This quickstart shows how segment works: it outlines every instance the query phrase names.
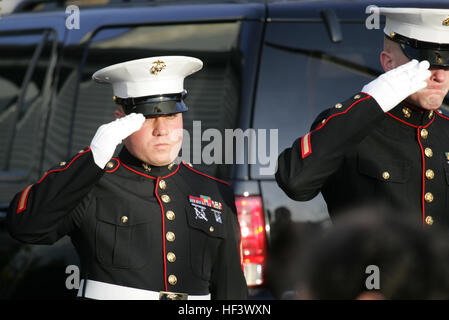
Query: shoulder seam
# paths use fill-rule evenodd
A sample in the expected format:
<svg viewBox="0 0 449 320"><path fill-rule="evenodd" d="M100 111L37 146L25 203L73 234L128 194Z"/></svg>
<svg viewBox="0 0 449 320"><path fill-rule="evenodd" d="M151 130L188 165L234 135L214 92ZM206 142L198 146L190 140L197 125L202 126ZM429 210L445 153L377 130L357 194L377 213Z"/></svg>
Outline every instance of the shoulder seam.
<svg viewBox="0 0 449 320"><path fill-rule="evenodd" d="M436 112L437 115L447 120L449 120L449 117L444 116L446 115L441 114L438 112Z"/></svg>
<svg viewBox="0 0 449 320"><path fill-rule="evenodd" d="M89 145L88 149L80 153L71 160L70 163L63 168L59 169L54 169L47 172L37 183L41 183L50 173L56 172L63 171L69 168L74 162L76 160L82 155L83 155L91 151L90 147Z"/></svg>
<svg viewBox="0 0 449 320"><path fill-rule="evenodd" d="M81 156L91 151L90 146L89 146L87 150L85 150L82 152L78 153L70 162L70 163L63 168L58 169L54 169L47 172L45 174L39 181L34 184L32 184L25 188L21 193L21 195L19 199L18 207L16 213L20 213L26 210L27 206L27 203L30 192L32 188L35 184L40 184L50 173L64 171L68 169L74 162L76 160Z"/></svg>
<svg viewBox="0 0 449 320"><path fill-rule="evenodd" d="M111 158L111 160L109 161L115 160L117 163L114 168L113 168L110 170L106 170L107 173L113 173L120 167L121 163L122 162L118 159L120 158Z"/></svg>
<svg viewBox="0 0 449 320"><path fill-rule="evenodd" d="M331 119L347 113L356 105L361 102L369 99L372 98L369 94L363 92L359 92L366 95L365 97L361 97L356 101L355 101L345 110L338 113L333 114L325 119L321 122L322 123L318 122L316 127L311 129L307 134L302 137L301 138L301 158L303 159L310 155L312 153L311 136L314 132L318 131L324 127L328 122ZM331 110L330 107L329 110Z"/></svg>
<svg viewBox="0 0 449 320"><path fill-rule="evenodd" d="M192 168L193 167L188 166L183 160L182 163L186 168L187 168L192 171L196 173L204 176L210 179L214 180L218 182L220 182L228 186L230 186L230 183L226 182L221 180L208 175L197 170Z"/></svg>

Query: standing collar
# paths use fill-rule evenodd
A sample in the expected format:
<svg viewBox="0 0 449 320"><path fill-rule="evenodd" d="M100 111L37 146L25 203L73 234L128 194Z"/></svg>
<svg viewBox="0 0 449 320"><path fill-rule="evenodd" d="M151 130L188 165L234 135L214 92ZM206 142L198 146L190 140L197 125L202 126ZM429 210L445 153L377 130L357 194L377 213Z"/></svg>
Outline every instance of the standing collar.
<svg viewBox="0 0 449 320"><path fill-rule="evenodd" d="M425 127L429 125L434 120L436 111L426 110L411 104L404 101L398 105L390 111L387 114L399 121L407 125L414 127Z"/></svg>
<svg viewBox="0 0 449 320"><path fill-rule="evenodd" d="M126 147L123 147L118 156L120 160L125 167L126 168L139 174L142 174L151 178L164 177L172 174L178 170L179 164L172 163L168 165L160 166L156 166L150 165L144 162L137 158L128 151Z"/></svg>

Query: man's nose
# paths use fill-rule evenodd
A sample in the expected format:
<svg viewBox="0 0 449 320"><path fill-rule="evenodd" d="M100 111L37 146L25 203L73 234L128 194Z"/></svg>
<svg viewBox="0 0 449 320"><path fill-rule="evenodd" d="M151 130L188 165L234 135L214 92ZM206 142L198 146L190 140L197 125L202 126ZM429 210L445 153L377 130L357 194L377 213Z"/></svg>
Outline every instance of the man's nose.
<svg viewBox="0 0 449 320"><path fill-rule="evenodd" d="M156 117L155 121L154 126L153 134L156 136L163 136L167 135L169 131L167 125L166 121L164 117Z"/></svg>
<svg viewBox="0 0 449 320"><path fill-rule="evenodd" d="M431 75L430 80L435 82L439 82L439 83L443 82L447 79L448 75L447 69L440 68L436 68L431 70Z"/></svg>

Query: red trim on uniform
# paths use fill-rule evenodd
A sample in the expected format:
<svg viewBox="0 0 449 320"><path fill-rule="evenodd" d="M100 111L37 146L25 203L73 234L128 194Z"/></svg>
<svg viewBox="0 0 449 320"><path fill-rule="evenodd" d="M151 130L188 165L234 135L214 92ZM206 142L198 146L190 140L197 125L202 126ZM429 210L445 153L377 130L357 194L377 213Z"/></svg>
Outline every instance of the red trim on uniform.
<svg viewBox="0 0 449 320"><path fill-rule="evenodd" d="M425 110L419 108L408 103L404 101L402 103L406 106L411 108L415 110L416 111L420 112L421 114L425 112Z"/></svg>
<svg viewBox="0 0 449 320"><path fill-rule="evenodd" d="M160 178L164 179L174 174L179 170L180 164L178 164L178 167L171 173L163 177Z"/></svg>
<svg viewBox="0 0 449 320"><path fill-rule="evenodd" d="M18 208L16 213L20 213L26 210L27 205L27 201L32 187L34 184L29 186L23 190L20 198ZM63 171L69 168L75 160L79 158L82 155L90 151L91 151L90 146L89 146L87 150L79 154L74 158L72 160L66 167L60 169L56 169L48 171L36 184L38 184L42 182L50 173L56 172Z"/></svg>
<svg viewBox="0 0 449 320"><path fill-rule="evenodd" d="M409 126L416 128L418 128L418 126L411 124L395 116L389 112L385 113L387 114L393 118Z"/></svg>
<svg viewBox="0 0 449 320"><path fill-rule="evenodd" d="M303 159L312 153L312 149L310 139L310 132L301 138L301 147L302 157Z"/></svg>
<svg viewBox="0 0 449 320"><path fill-rule="evenodd" d="M123 163L122 164L123 166L129 170L135 173L148 178L155 179L156 179L156 178L149 175L143 174L145 173L138 172L138 171L133 169L129 167Z"/></svg>
<svg viewBox="0 0 449 320"><path fill-rule="evenodd" d="M419 145L421 150L422 160L422 200L421 198L422 206L422 218L423 228L425 225L425 159L424 152L420 139L420 129L422 129L418 127L417 133L417 137Z"/></svg>
<svg viewBox="0 0 449 320"><path fill-rule="evenodd" d="M312 131L317 131L321 129L324 125L326 122L326 121L323 123L319 123L319 125Z"/></svg>
<svg viewBox="0 0 449 320"><path fill-rule="evenodd" d="M434 116L430 122L425 126L421 128L426 128L431 124L433 123L436 117Z"/></svg>
<svg viewBox="0 0 449 320"><path fill-rule="evenodd" d="M411 124L395 116L389 112L387 112L388 115L401 122L405 124L414 128L418 128L419 126ZM435 115L430 122L425 126L421 127L423 128L427 128L435 119Z"/></svg>
<svg viewBox="0 0 449 320"><path fill-rule="evenodd" d="M164 281L165 291L168 291L167 280L167 276L166 259L166 255L165 236L165 214L163 206L161 201L157 192L159 183L160 177L158 177L156 182L155 193L157 199L160 205L162 214L162 234L163 240L162 238L163 248L163 254L164 274Z"/></svg>
<svg viewBox="0 0 449 320"><path fill-rule="evenodd" d="M331 119L334 117L347 113L353 106L360 102L368 99L372 97L368 95L369 96L360 99L355 102L348 107L345 111L331 115L330 117L326 119L323 124L309 133L311 133L320 129Z"/></svg>
<svg viewBox="0 0 449 320"><path fill-rule="evenodd" d="M26 209L27 200L31 189L33 185L34 184L30 185L24 189L20 197L18 204L18 208L16 213L20 213Z"/></svg>
<svg viewBox="0 0 449 320"><path fill-rule="evenodd" d="M72 160L65 168L52 170L48 171L37 183L41 183L46 177L49 174L53 172L56 172L63 171L70 167L71 164L82 155L90 151L91 150L89 146L88 149L85 151L79 154L73 159Z"/></svg>
<svg viewBox="0 0 449 320"><path fill-rule="evenodd" d="M119 159L117 158L113 158L110 160L116 160L118 163L118 165L113 169L105 172L109 173L112 173L116 171L119 167L121 163Z"/></svg>
<svg viewBox="0 0 449 320"><path fill-rule="evenodd" d="M347 113L350 109L358 103L368 99L372 97L370 95L363 92L360 92L366 95L367 96L356 101L352 104L344 111L332 115L323 122L318 125L315 129L309 132L309 133L302 137L301 142L301 152L302 158L304 158L312 153L312 149L310 141L310 134L319 130L324 127L324 126L328 121L334 117ZM307 136L307 140L306 141L302 140ZM308 148L309 150L306 149Z"/></svg>
<svg viewBox="0 0 449 320"><path fill-rule="evenodd" d="M220 182L229 186L230 186L230 184L226 182L210 176L204 173L198 171L194 169L186 164L184 163L186 162L182 161L183 165L187 168L199 174L207 177L216 181Z"/></svg>
<svg viewBox="0 0 449 320"><path fill-rule="evenodd" d="M436 110L436 114L441 117L447 120L449 120L449 118L441 114L437 111Z"/></svg>
<svg viewBox="0 0 449 320"><path fill-rule="evenodd" d="M131 168L123 163L121 163L124 167L133 172L140 175L144 176L148 178L155 179L159 178L158 177L154 177L140 172ZM179 165L180 166L178 163L178 167L171 173L165 176L161 177L159 177L163 179L168 177L176 173L179 169Z"/></svg>

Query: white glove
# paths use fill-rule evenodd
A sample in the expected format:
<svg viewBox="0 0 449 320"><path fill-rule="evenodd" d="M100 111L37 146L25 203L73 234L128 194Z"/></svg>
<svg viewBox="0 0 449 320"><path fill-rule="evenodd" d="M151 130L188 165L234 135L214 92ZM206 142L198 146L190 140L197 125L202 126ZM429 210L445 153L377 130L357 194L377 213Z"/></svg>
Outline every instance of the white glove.
<svg viewBox="0 0 449 320"><path fill-rule="evenodd" d="M431 72L428 70L430 66L429 62L425 60L419 63L417 60L413 60L407 63L389 71L381 75L377 78L363 87L362 92L371 95L385 112L389 111L410 95L426 87L427 85L426 80L431 76Z"/></svg>
<svg viewBox="0 0 449 320"><path fill-rule="evenodd" d="M141 114L132 113L124 117L103 125L99 127L94 137L91 142L90 147L93 153L94 161L100 168L104 169L107 163L112 157L118 144L124 139L141 128L146 118Z"/></svg>

